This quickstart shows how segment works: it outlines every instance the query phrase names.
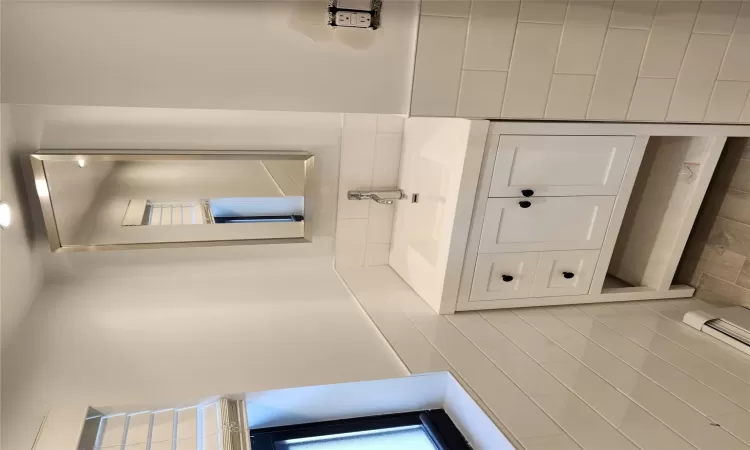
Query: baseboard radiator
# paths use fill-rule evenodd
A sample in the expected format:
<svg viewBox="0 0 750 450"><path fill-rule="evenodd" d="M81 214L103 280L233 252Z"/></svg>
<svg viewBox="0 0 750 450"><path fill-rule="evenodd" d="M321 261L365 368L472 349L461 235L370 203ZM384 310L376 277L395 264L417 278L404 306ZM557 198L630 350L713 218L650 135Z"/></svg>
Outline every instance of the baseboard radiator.
<svg viewBox="0 0 750 450"><path fill-rule="evenodd" d="M750 355L750 309L738 306L739 307L719 308L709 312L701 310L687 312L683 318L683 322L690 326L747 354Z"/></svg>

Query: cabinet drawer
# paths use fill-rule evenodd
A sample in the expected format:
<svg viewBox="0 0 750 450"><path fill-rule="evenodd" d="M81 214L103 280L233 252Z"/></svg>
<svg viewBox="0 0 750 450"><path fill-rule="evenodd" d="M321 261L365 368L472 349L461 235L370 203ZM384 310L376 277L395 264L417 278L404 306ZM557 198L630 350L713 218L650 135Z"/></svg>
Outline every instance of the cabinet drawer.
<svg viewBox="0 0 750 450"><path fill-rule="evenodd" d="M555 197L519 199L515 198L494 198L488 200L481 235L479 253L487 253L578 249L597 249L601 247L614 203L615 197L596 197Z"/></svg>
<svg viewBox="0 0 750 450"><path fill-rule="evenodd" d="M577 295L584 295L588 294L599 255L599 250L574 250L570 251L536 252L489 254L480 254L477 259L470 297L470 301L498 300Z"/></svg>
<svg viewBox="0 0 750 450"><path fill-rule="evenodd" d="M530 297L539 258L539 253L508 253L506 254L493 254L479 255L477 261L470 298L471 301L519 298Z"/></svg>
<svg viewBox="0 0 750 450"><path fill-rule="evenodd" d="M613 195L617 195L622 178L627 165L634 141L633 136L520 136L506 135L500 137L492 178L489 197L517 197L533 195L538 196Z"/></svg>
<svg viewBox="0 0 750 450"><path fill-rule="evenodd" d="M588 250L584 251L571 251L545 252L540 254L532 290L532 297L576 295L583 295L588 293L592 280L599 254L599 250Z"/></svg>

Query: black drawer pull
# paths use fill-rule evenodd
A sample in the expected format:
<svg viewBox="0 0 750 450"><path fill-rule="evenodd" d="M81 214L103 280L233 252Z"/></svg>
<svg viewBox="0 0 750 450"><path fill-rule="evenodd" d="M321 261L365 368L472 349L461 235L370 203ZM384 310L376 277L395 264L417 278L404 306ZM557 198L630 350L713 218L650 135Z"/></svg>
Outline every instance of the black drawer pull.
<svg viewBox="0 0 750 450"><path fill-rule="evenodd" d="M574 273L570 272L563 272L563 277L567 279L570 279L574 277L575 276Z"/></svg>
<svg viewBox="0 0 750 450"><path fill-rule="evenodd" d="M513 276L507 275L502 275L502 280L505 282L509 282L513 281Z"/></svg>
<svg viewBox="0 0 750 450"><path fill-rule="evenodd" d="M524 197L530 197L534 195L534 191L529 189L525 189L521 191L521 192Z"/></svg>
<svg viewBox="0 0 750 450"><path fill-rule="evenodd" d="M528 208L531 206L531 202L527 201L520 201L519 204L520 207L523 208Z"/></svg>

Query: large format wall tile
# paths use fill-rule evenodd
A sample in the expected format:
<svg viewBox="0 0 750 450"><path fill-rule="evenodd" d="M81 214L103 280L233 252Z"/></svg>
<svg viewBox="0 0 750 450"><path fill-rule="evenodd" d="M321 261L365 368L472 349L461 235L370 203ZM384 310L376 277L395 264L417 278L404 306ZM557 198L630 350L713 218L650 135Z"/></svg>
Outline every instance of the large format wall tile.
<svg viewBox="0 0 750 450"><path fill-rule="evenodd" d="M609 24L610 27L621 28L650 30L654 17L658 2L657 0L616 0L613 9Z"/></svg>
<svg viewBox="0 0 750 450"><path fill-rule="evenodd" d="M632 98L627 116L627 120L640 121L662 121L665 119L676 81L672 79L646 78L638 78Z"/></svg>
<svg viewBox="0 0 750 450"><path fill-rule="evenodd" d="M697 33L720 34L731 34L735 25L737 15L742 3L741 1L723 1L706 1L702 2L694 27L693 32Z"/></svg>
<svg viewBox="0 0 750 450"><path fill-rule="evenodd" d="M709 103L705 118L706 121L713 122L738 122L743 110L750 91L750 82L724 81L716 81Z"/></svg>
<svg viewBox="0 0 750 450"><path fill-rule="evenodd" d="M731 39L719 76L719 80L750 81L750 57L749 53L750 45L750 2L745 1L743 4L735 24Z"/></svg>
<svg viewBox="0 0 750 450"><path fill-rule="evenodd" d="M474 2L471 8L466 47L463 64L463 69L508 71L519 9L519 1L507 1L496 1Z"/></svg>
<svg viewBox="0 0 750 450"><path fill-rule="evenodd" d="M565 20L567 0L522 0L519 16L519 21L525 22L540 23L562 24Z"/></svg>
<svg viewBox="0 0 750 450"><path fill-rule="evenodd" d="M554 24L530 23L519 23L517 30L502 112L503 117L543 117L548 93L550 87L562 26Z"/></svg>
<svg viewBox="0 0 750 450"><path fill-rule="evenodd" d="M455 115L463 57L464 47L468 25L468 19L452 17L422 16L420 23L417 46L418 57L415 64L415 72L413 85L411 115L450 116Z"/></svg>
<svg viewBox="0 0 750 450"><path fill-rule="evenodd" d="M605 43L597 75L587 116L590 119L624 120L626 116L637 77L639 64L642 58L648 35L645 30L610 29Z"/></svg>
<svg viewBox="0 0 750 450"><path fill-rule="evenodd" d="M545 118L556 119L584 119L585 117L594 81L594 76L590 75L576 75L554 74L545 113Z"/></svg>
<svg viewBox="0 0 750 450"><path fill-rule="evenodd" d="M666 1L659 4L649 38L648 46L644 55L639 76L646 77L675 78L678 74L686 48L690 39L692 30L700 4L700 1Z"/></svg>
<svg viewBox="0 0 750 450"><path fill-rule="evenodd" d="M573 0L569 3L554 72L562 74L581 74L596 75L602 48L612 7L612 2L603 0L598 2Z"/></svg>
<svg viewBox="0 0 750 450"><path fill-rule="evenodd" d="M498 116L501 110L506 84L507 72L463 70L462 76L457 111L457 115L461 117L489 117Z"/></svg>
<svg viewBox="0 0 750 450"><path fill-rule="evenodd" d="M728 36L721 35L693 34L680 70L667 117L667 121L688 122L701 122L705 116L715 81L729 40Z"/></svg>
<svg viewBox="0 0 750 450"><path fill-rule="evenodd" d="M456 0L452 1L426 0L422 6L411 109L411 115L484 118L640 121L661 122L750 123L750 98L745 91L750 81L750 0ZM499 80L504 76L507 82L501 89L493 80Z"/></svg>

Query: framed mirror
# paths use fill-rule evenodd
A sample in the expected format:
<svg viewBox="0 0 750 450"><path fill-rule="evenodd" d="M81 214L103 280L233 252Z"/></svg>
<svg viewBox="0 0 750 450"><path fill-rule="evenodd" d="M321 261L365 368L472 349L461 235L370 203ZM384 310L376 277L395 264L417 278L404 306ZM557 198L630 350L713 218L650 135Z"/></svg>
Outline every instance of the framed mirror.
<svg viewBox="0 0 750 450"><path fill-rule="evenodd" d="M200 153L187 151L150 153L131 151L92 151L44 150L31 155L31 164L52 251L85 251L177 247L311 242L311 229L306 220L306 193L313 168L313 157L309 153L296 151L271 152L243 151Z"/></svg>

